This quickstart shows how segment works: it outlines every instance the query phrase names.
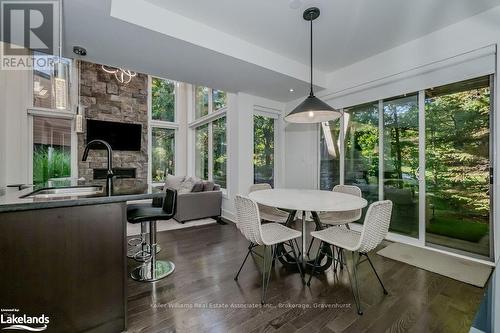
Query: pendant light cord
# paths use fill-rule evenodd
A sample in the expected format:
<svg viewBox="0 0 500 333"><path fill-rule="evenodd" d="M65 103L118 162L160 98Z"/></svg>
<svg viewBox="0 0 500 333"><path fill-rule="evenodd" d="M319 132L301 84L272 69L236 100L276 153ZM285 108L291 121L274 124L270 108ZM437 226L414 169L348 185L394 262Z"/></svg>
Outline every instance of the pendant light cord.
<svg viewBox="0 0 500 333"><path fill-rule="evenodd" d="M310 97L314 97L313 88L313 16L312 12L310 15L310 96L309 94Z"/></svg>

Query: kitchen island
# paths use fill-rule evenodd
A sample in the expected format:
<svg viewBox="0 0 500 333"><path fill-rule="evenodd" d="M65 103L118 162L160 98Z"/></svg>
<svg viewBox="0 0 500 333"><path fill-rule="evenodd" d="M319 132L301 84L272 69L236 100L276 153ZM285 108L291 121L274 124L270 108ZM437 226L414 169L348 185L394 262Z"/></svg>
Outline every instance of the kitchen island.
<svg viewBox="0 0 500 333"><path fill-rule="evenodd" d="M29 188L19 191L10 187L0 198L0 260L2 267L0 278L0 308L4 317L48 317L47 332L120 332L126 330L126 283L127 279L126 252L126 201L149 199L163 196L162 192L145 186L134 188L121 188L116 185L112 195L102 192L81 196L54 197L49 195L29 196L33 189ZM31 327L44 327L34 323Z"/></svg>

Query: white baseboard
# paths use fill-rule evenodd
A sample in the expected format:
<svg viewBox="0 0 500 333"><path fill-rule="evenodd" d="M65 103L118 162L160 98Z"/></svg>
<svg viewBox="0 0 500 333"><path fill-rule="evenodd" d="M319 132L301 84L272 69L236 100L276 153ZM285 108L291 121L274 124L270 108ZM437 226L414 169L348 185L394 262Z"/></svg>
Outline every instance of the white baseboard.
<svg viewBox="0 0 500 333"><path fill-rule="evenodd" d="M222 217L228 220L233 223L235 223L236 219L236 217L235 213L224 209L222 209Z"/></svg>

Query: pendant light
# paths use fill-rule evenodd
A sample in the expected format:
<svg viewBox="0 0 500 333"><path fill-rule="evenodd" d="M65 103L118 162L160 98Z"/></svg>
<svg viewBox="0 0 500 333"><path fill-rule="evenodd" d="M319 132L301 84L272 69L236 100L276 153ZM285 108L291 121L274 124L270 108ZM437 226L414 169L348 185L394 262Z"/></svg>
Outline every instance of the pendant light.
<svg viewBox="0 0 500 333"><path fill-rule="evenodd" d="M69 66L67 62L62 60L62 34L63 24L62 26L63 14L62 1L60 1L59 6L59 55L53 67L54 86L55 108L61 110L67 110L69 107Z"/></svg>
<svg viewBox="0 0 500 333"><path fill-rule="evenodd" d="M341 113L316 97L314 96L313 87L313 33L312 29L314 20L318 18L320 14L320 10L314 6L305 10L303 14L304 20L310 21L310 92L308 97L285 117L285 120L292 123L319 123L337 119L341 116Z"/></svg>

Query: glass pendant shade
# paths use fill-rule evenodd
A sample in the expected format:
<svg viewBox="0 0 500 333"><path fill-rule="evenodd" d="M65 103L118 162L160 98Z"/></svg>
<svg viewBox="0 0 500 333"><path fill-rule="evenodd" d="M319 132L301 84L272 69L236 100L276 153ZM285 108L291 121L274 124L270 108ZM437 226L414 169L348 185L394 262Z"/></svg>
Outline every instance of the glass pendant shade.
<svg viewBox="0 0 500 333"><path fill-rule="evenodd" d="M67 110L69 103L69 66L65 63L61 61L54 63L54 89L55 103L55 107L60 110Z"/></svg>

